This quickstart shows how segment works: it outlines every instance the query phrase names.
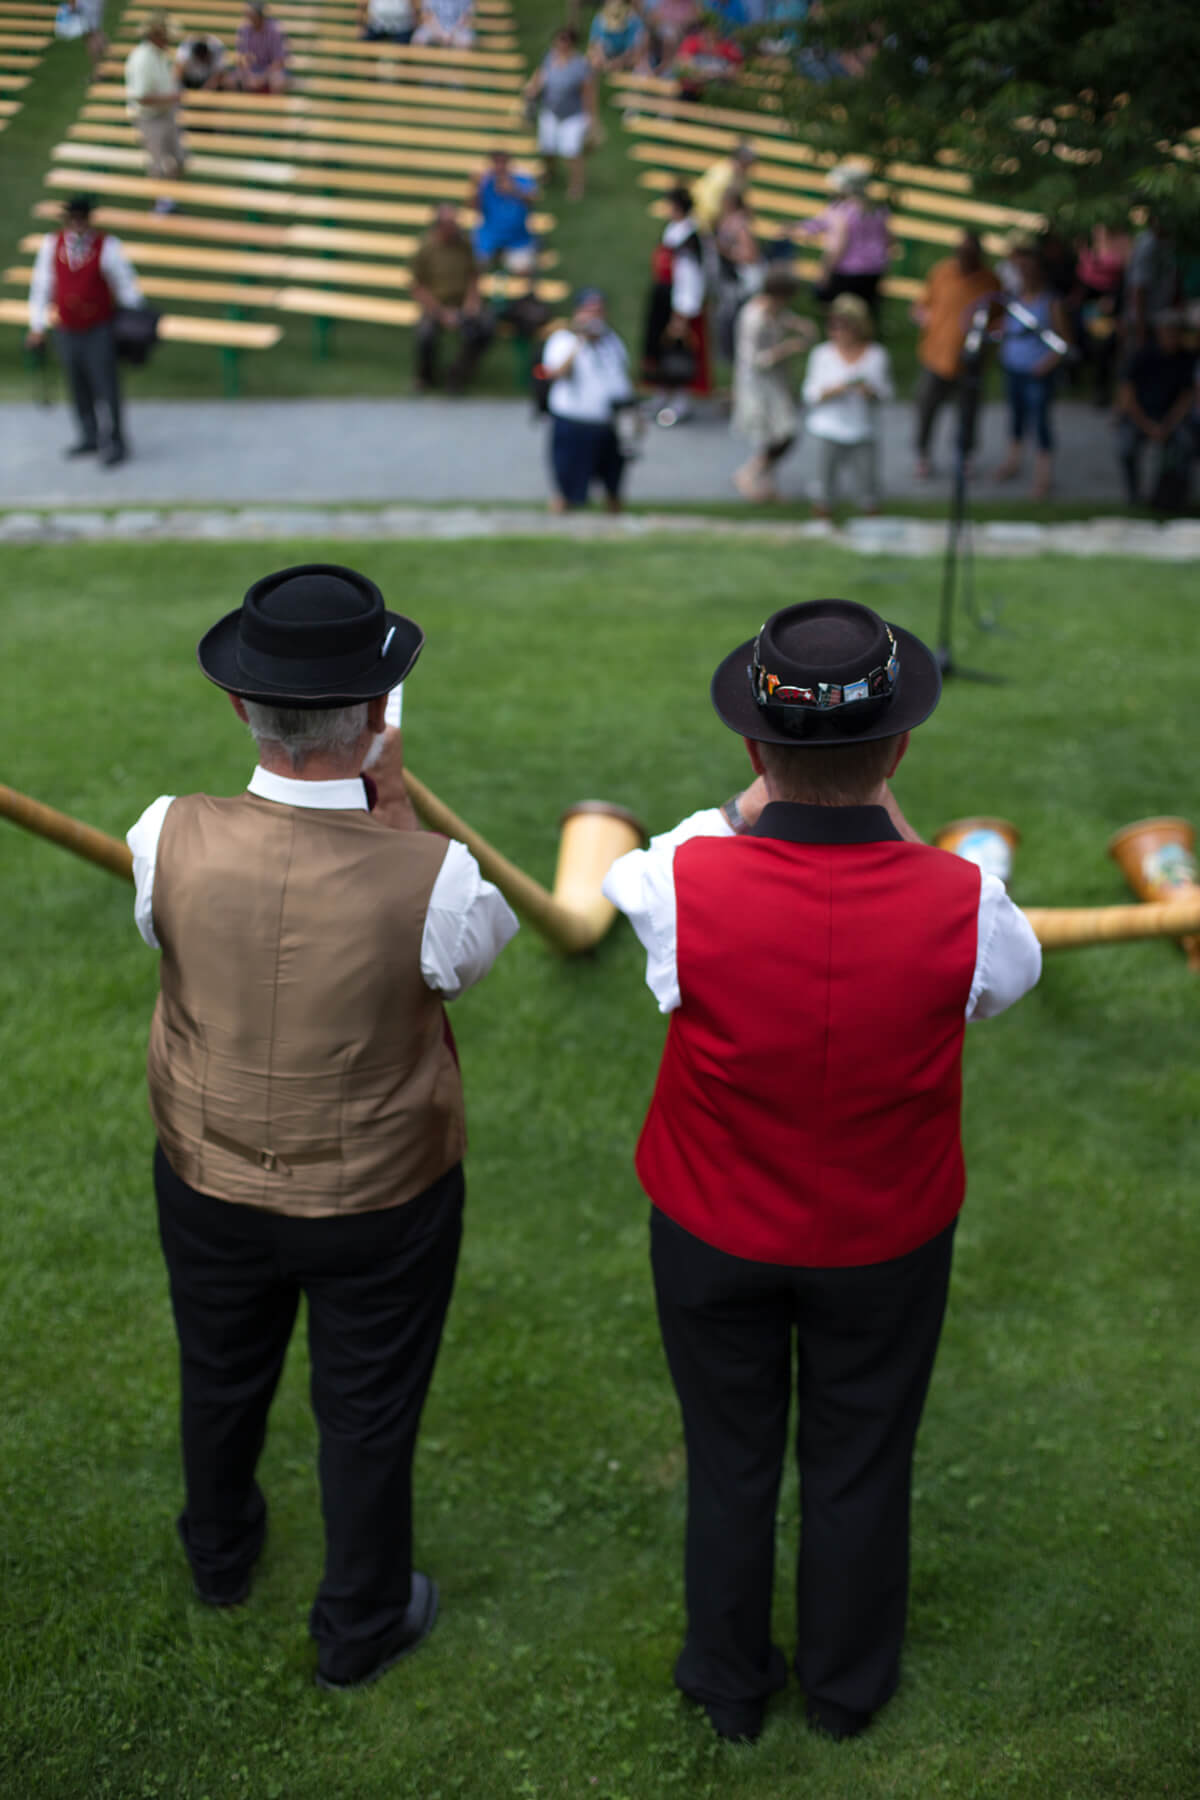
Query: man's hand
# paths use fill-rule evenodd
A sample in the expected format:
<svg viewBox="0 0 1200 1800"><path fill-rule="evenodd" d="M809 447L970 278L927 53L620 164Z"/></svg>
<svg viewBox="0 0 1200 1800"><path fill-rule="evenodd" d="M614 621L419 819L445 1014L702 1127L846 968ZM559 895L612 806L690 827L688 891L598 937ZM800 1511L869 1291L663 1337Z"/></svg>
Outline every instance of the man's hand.
<svg viewBox="0 0 1200 1800"><path fill-rule="evenodd" d="M373 816L393 829L419 830L420 826L403 779L404 764L402 730L389 726L383 733L383 747L377 758L368 768L377 790L377 800Z"/></svg>
<svg viewBox="0 0 1200 1800"><path fill-rule="evenodd" d="M44 332L31 330L27 332L25 342L26 348L31 351L37 350L43 346L45 339Z"/></svg>

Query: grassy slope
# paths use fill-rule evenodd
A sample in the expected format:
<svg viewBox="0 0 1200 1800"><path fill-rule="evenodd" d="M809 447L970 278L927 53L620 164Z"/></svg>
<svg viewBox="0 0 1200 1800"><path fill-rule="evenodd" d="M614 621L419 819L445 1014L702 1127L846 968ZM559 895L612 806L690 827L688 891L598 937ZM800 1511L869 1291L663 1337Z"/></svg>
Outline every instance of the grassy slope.
<svg viewBox="0 0 1200 1800"><path fill-rule="evenodd" d="M636 185L637 165L630 163L620 111L604 100L607 141L589 160L589 192L583 205L570 205L561 186L547 191L547 205L559 222L552 241L561 258L558 273L574 285L599 282L608 290L613 319L633 349L638 346L651 249L659 227L647 212L647 193ZM242 390L255 396L393 394L410 391L409 333L389 328L340 323L334 330L334 355L321 362L312 357L312 322L295 316L284 320L284 342L268 355L242 358ZM0 241L7 261L31 226L30 209L41 194L50 151L79 111L86 82L86 55L80 44L55 44L45 57L21 111L0 139ZM146 369L128 374L132 394L210 397L221 390L217 353L173 344ZM532 70L565 13L561 0L516 0L514 7L523 52ZM29 392L17 333L8 327L0 336L0 397ZM512 393L519 377L507 345L496 345L479 375L481 391ZM888 307L889 340L900 377L906 382L912 370L911 332L903 307ZM119 8L110 4L110 32Z"/></svg>
<svg viewBox="0 0 1200 1800"><path fill-rule="evenodd" d="M865 1741L838 1749L808 1737L794 1688L776 1704L757 1750L723 1751L673 1696L683 1503L678 1423L656 1337L632 1147L662 1036L630 933L620 926L594 957L564 965L524 932L486 984L455 1008L473 1122L468 1243L418 1460L418 1553L444 1584L444 1616L429 1649L360 1698L317 1695L304 1620L320 1558L303 1341L294 1345L264 1462L274 1525L251 1605L224 1618L196 1606L170 1524L178 1499L173 1340L153 1221L141 1062L156 970L132 929L128 892L99 872L4 826L0 846L8 954L0 968L0 1558L0 1791L14 1800L329 1800L531 1800L578 1793L604 1800L773 1800L792 1791L834 1799L1184 1800L1196 1790L1200 1624L1194 1602L1197 1349L1195 978L1165 944L1059 955L1027 1003L968 1039L967 1135L973 1187L961 1230L950 1318L918 1455L911 1630L902 1692ZM358 556L431 632L407 714L412 765L524 867L548 880L559 807L594 792L633 804L657 827L738 784L742 755L704 700L716 653L795 592L794 560L766 546L701 545L685 565L675 541L629 547L534 544L95 548L84 589L77 550L8 550L4 596L6 780L118 832L160 788L235 790L249 750L191 660L196 635L272 559ZM951 688L905 764L902 798L923 829L964 811L1001 811L1021 824L1017 896L1052 904L1107 903L1123 896L1102 844L1113 826L1158 809L1196 814L1190 585L1180 570L1047 560L982 569L983 592L1003 592L1008 633L969 647L1011 685ZM933 629L937 568L852 558L806 548L805 591L855 593L928 635ZM776 1631L789 1641L788 1564L798 1505L790 1482L783 1507Z"/></svg>

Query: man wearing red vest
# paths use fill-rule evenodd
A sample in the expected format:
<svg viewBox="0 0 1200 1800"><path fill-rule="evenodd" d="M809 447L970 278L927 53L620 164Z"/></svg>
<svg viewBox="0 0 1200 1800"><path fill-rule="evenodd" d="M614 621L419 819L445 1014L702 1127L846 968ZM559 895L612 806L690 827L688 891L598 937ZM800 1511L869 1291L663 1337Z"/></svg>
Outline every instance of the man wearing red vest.
<svg viewBox="0 0 1200 1800"><path fill-rule="evenodd" d="M112 320L117 306L138 307L143 303L136 276L118 239L91 227L92 200L78 195L65 203L62 230L47 234L38 250L30 285L28 346L34 350L43 344L51 306L58 310L57 348L68 378L81 437L65 454L73 458L98 451L101 446L96 404L105 411L108 430L101 461L108 468L122 463L128 454L122 427L120 383Z"/></svg>
<svg viewBox="0 0 1200 1800"><path fill-rule="evenodd" d="M962 1044L967 1021L1000 1013L1037 982L1041 952L1029 924L994 876L916 839L887 786L915 728L938 704L941 675L919 639L851 601L825 600L785 608L720 663L711 686L717 716L745 739L757 779L725 808L700 813L613 865L604 892L628 916L647 951L647 983L671 1020L657 1083L636 1155L639 1177L652 1202L651 1247L660 1325L681 1408L688 1458L687 1633L674 1678L724 1738L756 1739L769 1695L786 1683L786 1663L770 1636L775 1516L788 1421L793 1331L798 1338L799 1446L803 1523L798 1572L796 1668L813 1726L839 1739L859 1734L896 1688L906 1615L911 1461L946 1302L954 1228L965 1186L960 1130Z"/></svg>

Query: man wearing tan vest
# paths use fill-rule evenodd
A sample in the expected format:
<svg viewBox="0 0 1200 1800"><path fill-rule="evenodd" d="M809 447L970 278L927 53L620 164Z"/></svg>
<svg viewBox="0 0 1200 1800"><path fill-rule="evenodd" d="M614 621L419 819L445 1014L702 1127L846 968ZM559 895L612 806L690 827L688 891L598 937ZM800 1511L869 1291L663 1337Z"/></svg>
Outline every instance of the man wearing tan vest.
<svg viewBox="0 0 1200 1800"><path fill-rule="evenodd" d="M465 1126L458 1063L443 1003L482 978L518 924L463 845L420 831L403 789L399 732L385 729L389 694L411 672L424 640L418 625L386 609L378 587L349 568L310 564L264 577L200 642L199 663L253 733L261 756L246 792L231 798L160 796L131 830L138 928L162 952L161 986L150 1035L148 1070L160 1228L180 1346L186 1506L178 1522L200 1600L221 1607L243 1602L266 1537L266 1503L254 1475L301 1293L305 1294L326 1545L325 1572L310 1617L320 1687L341 1689L369 1683L429 1635L439 1604L435 1583L412 1568L411 1462L452 1287L461 1231Z"/></svg>

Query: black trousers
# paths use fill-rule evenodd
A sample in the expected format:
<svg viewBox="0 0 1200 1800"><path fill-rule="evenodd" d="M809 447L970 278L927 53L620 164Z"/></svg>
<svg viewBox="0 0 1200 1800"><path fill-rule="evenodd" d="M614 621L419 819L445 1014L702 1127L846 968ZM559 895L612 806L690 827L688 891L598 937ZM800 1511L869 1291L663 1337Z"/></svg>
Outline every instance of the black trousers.
<svg viewBox="0 0 1200 1800"><path fill-rule="evenodd" d="M217 1590L249 1572L266 1538L266 1504L254 1476L302 1291L307 1299L312 1403L319 1431L319 1473L326 1542L325 1571L309 1618L323 1673L350 1681L374 1665L378 1648L400 1624L410 1599L412 1564L411 1468L420 1416L431 1379L453 1283L461 1235L464 1186L461 1163L416 1199L385 1211L302 1219L205 1196L178 1179L159 1146L154 1165L159 1221L181 1354L181 1414L186 1503L178 1525L199 1586Z"/></svg>
<svg viewBox="0 0 1200 1800"><path fill-rule="evenodd" d="M484 311L476 315L464 315L453 333L458 339L458 353L447 373L448 384L455 388L465 387L492 338L493 332L490 316ZM438 378L438 353L442 332L448 330L431 314L421 314L414 331L415 376L424 386L435 386Z"/></svg>
<svg viewBox="0 0 1200 1800"><path fill-rule="evenodd" d="M100 442L97 403L106 413L107 441L120 447L124 444L119 371L112 324L107 322L84 331L57 331L56 336L58 352L70 386L72 402L79 424L82 441L92 444Z"/></svg>
<svg viewBox="0 0 1200 1800"><path fill-rule="evenodd" d="M954 1226L904 1258L870 1266L834 1269L791 1268L742 1260L716 1250L651 1209L651 1253L662 1337L683 1417L689 1471L685 1575L687 1634L674 1676L682 1691L702 1701L759 1700L785 1683L787 1667L770 1631L776 1508L786 1449L794 1340L797 1347L798 1437L802 1519L798 1568L796 1671L808 1697L869 1713L889 1698L897 1684L907 1605L911 1468L915 1438L933 1366L948 1290Z"/></svg>

